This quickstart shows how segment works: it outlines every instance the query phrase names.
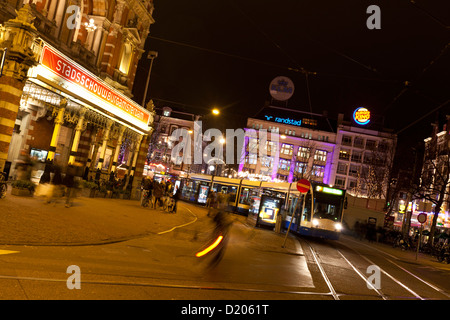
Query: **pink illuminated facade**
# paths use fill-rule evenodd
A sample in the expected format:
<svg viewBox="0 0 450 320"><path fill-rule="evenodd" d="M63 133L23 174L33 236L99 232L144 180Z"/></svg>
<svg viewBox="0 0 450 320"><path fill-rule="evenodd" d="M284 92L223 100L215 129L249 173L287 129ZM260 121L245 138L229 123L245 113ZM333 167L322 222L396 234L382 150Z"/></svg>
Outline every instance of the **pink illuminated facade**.
<svg viewBox="0 0 450 320"><path fill-rule="evenodd" d="M384 198L396 146L396 136L385 129L381 129L374 126L366 127L357 124L353 121L345 121L343 114L339 114L338 119L329 119L323 115L290 110L274 107L266 107L258 116L247 120L247 132L252 129L256 132L258 136L250 135L246 137L242 159L239 169L240 176L258 180L294 182L303 178L316 182L330 185L346 189L351 195L375 198ZM260 135L264 135L267 131L267 139L260 139Z"/></svg>

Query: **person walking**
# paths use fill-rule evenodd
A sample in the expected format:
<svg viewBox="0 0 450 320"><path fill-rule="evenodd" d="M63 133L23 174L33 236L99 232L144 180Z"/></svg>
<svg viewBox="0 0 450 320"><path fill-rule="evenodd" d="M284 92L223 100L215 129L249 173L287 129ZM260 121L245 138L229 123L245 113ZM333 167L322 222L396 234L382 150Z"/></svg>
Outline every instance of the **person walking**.
<svg viewBox="0 0 450 320"><path fill-rule="evenodd" d="M154 201L153 208L156 209L156 205L158 204L161 206L160 200L161 202L161 198L163 195L163 191L162 186L159 182L155 181L154 190L154 197L155 197Z"/></svg>
<svg viewBox="0 0 450 320"><path fill-rule="evenodd" d="M174 203L174 205L172 211L174 213L178 212L177 211L177 205L179 200L181 196L181 192L180 188L177 188L177 189L173 197Z"/></svg>
<svg viewBox="0 0 450 320"><path fill-rule="evenodd" d="M54 200L56 204L56 202L55 198L57 199L61 197L62 197L63 193L62 188L63 181L60 164L56 163L54 165L54 173L53 177L52 182L51 181L52 186L49 190L49 198L47 199L47 203L49 203Z"/></svg>
<svg viewBox="0 0 450 320"><path fill-rule="evenodd" d="M71 164L71 165L68 166L66 174L64 178L64 184L66 187L66 198L65 207L68 208L72 205L71 201L73 196L74 190L75 182L74 178L76 174L75 170L76 170L75 166Z"/></svg>
<svg viewBox="0 0 450 320"><path fill-rule="evenodd" d="M153 183L152 182L149 178L144 178L143 181L142 187L144 191L143 194L141 204L143 207L147 207L151 198L152 198Z"/></svg>

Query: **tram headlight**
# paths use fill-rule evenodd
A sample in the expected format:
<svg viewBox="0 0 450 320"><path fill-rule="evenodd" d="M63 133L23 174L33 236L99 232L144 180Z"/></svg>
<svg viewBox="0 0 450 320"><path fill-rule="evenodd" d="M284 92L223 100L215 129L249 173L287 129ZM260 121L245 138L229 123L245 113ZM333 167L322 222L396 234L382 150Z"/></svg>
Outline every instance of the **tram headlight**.
<svg viewBox="0 0 450 320"><path fill-rule="evenodd" d="M319 224L319 220L317 219L313 219L312 221L312 225L315 227L317 227Z"/></svg>
<svg viewBox="0 0 450 320"><path fill-rule="evenodd" d="M342 224L340 223L335 223L335 228L337 231L341 231L342 229Z"/></svg>

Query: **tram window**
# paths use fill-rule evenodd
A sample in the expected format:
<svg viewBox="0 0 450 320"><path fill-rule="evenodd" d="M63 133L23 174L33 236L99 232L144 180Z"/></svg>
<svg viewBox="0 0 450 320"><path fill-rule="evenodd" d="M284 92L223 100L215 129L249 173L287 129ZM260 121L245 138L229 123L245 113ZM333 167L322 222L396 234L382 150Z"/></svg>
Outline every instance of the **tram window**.
<svg viewBox="0 0 450 320"><path fill-rule="evenodd" d="M243 188L241 192L240 198L239 201L240 204L249 204L250 189L248 188Z"/></svg>
<svg viewBox="0 0 450 320"><path fill-rule="evenodd" d="M315 218L326 219L334 220L339 219L340 203L337 201L325 201L317 200L317 198L314 207L314 216Z"/></svg>

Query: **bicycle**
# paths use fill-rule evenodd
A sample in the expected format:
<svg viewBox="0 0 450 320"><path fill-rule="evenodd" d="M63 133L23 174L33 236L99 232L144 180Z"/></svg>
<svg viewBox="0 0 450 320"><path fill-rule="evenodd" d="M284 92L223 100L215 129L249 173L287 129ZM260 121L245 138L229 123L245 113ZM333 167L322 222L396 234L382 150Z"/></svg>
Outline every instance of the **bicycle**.
<svg viewBox="0 0 450 320"><path fill-rule="evenodd" d="M6 197L7 188L6 175L4 172L0 172L0 199L2 199Z"/></svg>

